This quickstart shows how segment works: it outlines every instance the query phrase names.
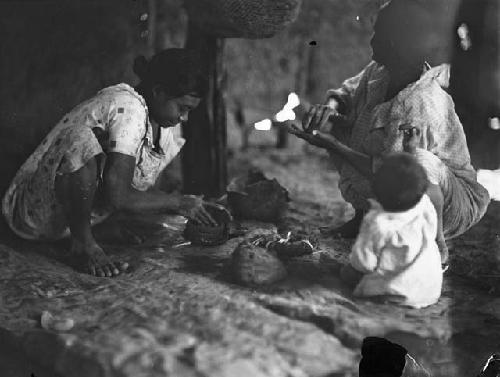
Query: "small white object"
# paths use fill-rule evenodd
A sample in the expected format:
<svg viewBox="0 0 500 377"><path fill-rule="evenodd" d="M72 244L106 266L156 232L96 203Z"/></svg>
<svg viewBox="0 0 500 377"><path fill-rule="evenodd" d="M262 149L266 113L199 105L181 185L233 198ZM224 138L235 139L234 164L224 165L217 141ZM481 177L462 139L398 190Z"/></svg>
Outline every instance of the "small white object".
<svg viewBox="0 0 500 377"><path fill-rule="evenodd" d="M264 120L257 122L254 124L254 128L257 130L263 131L267 131L271 130L272 126L272 121L269 119L264 119Z"/></svg>
<svg viewBox="0 0 500 377"><path fill-rule="evenodd" d="M172 246L172 248L178 248L191 245L191 242L189 241L187 242L182 243Z"/></svg>
<svg viewBox="0 0 500 377"><path fill-rule="evenodd" d="M293 109L299 105L300 105L300 99L296 93L293 92L288 95L288 101L286 106L287 106L292 109Z"/></svg>
<svg viewBox="0 0 500 377"><path fill-rule="evenodd" d="M276 114L275 119L279 122L284 122L290 120L294 120L296 119L296 115L294 111L292 109L288 108L284 108Z"/></svg>
<svg viewBox="0 0 500 377"><path fill-rule="evenodd" d="M483 186L487 189L492 200L500 201L500 169L496 170L479 169L477 173L477 181Z"/></svg>
<svg viewBox="0 0 500 377"><path fill-rule="evenodd" d="M489 118L489 127L494 130L500 130L500 119L497 117L493 117L495 118Z"/></svg>
<svg viewBox="0 0 500 377"><path fill-rule="evenodd" d="M279 122L284 122L290 120L294 120L296 119L296 115L293 109L300 105L300 99L296 93L293 92L288 95L287 102L284 106L282 110L281 110L275 115L275 119Z"/></svg>
<svg viewBox="0 0 500 377"><path fill-rule="evenodd" d="M460 39L460 43L463 50L467 51L472 47L472 43L469 32L469 28L468 28L467 24L463 23L457 28L457 33Z"/></svg>

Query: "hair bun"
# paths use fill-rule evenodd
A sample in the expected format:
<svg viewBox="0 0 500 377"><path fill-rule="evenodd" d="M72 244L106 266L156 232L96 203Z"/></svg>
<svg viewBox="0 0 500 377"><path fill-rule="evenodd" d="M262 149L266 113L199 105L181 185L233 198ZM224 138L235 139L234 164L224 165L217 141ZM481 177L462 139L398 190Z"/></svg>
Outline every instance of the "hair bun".
<svg viewBox="0 0 500 377"><path fill-rule="evenodd" d="M148 62L146 58L144 56L140 55L135 58L133 66L133 70L136 75L142 80L145 80L148 74Z"/></svg>

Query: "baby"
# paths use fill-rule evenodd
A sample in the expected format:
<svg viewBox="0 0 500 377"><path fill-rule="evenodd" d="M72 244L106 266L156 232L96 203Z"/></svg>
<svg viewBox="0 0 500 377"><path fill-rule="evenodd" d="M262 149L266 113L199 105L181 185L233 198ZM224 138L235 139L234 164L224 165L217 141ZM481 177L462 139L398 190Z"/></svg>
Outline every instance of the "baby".
<svg viewBox="0 0 500 377"><path fill-rule="evenodd" d="M372 207L363 220L359 234L350 254L350 266L345 266L341 272L341 278L356 284L354 295L361 296L380 296L404 305L419 308L436 303L440 297L443 277L440 254L436 239L438 224L437 214L431 201L425 193L428 187L428 179L424 169L411 154L403 152L389 155L374 175L373 190L376 200L371 200Z"/></svg>

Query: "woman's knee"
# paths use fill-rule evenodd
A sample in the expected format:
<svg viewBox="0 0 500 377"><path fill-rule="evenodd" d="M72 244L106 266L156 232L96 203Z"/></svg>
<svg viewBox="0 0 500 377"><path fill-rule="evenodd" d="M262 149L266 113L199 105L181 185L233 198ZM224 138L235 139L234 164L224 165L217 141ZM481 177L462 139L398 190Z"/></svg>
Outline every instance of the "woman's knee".
<svg viewBox="0 0 500 377"><path fill-rule="evenodd" d="M448 171L448 167L446 165L441 159L431 152L423 149L417 148L414 156L419 163L424 169L427 175L430 182L437 185L441 184L444 180Z"/></svg>
<svg viewBox="0 0 500 377"><path fill-rule="evenodd" d="M80 194L89 199L89 195L93 196L97 188L98 178L98 160L94 157L89 160L84 166L74 172L57 174L55 181L55 192L56 196L63 204L70 200L74 200L76 196Z"/></svg>
<svg viewBox="0 0 500 377"><path fill-rule="evenodd" d="M442 208L444 204L444 196L442 188L437 184L430 183L427 190L427 194L431 200L434 205Z"/></svg>

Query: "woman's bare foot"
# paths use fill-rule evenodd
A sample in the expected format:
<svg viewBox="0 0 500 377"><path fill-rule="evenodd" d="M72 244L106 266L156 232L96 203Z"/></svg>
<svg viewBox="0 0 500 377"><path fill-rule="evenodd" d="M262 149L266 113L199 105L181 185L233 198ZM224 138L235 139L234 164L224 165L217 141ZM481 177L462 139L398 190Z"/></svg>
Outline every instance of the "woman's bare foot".
<svg viewBox="0 0 500 377"><path fill-rule="evenodd" d="M115 220L109 220L97 225L91 230L96 240L100 242L107 243L116 243L132 245L139 245L144 243L145 239L131 230L127 228L124 224Z"/></svg>
<svg viewBox="0 0 500 377"><path fill-rule="evenodd" d="M123 262L117 263L112 262L109 257L105 254L103 250L95 241L91 242L83 242L73 239L72 241L71 250L72 254L84 257L85 262L84 263L88 273L94 276L103 277L113 277L118 275L123 272L128 268L128 264Z"/></svg>
<svg viewBox="0 0 500 377"><path fill-rule="evenodd" d="M355 216L350 220L344 224L339 227L335 228L329 228L325 227L320 229L323 234L336 238L345 238L349 239L356 238L359 232L360 227L365 213L362 211L356 211Z"/></svg>

